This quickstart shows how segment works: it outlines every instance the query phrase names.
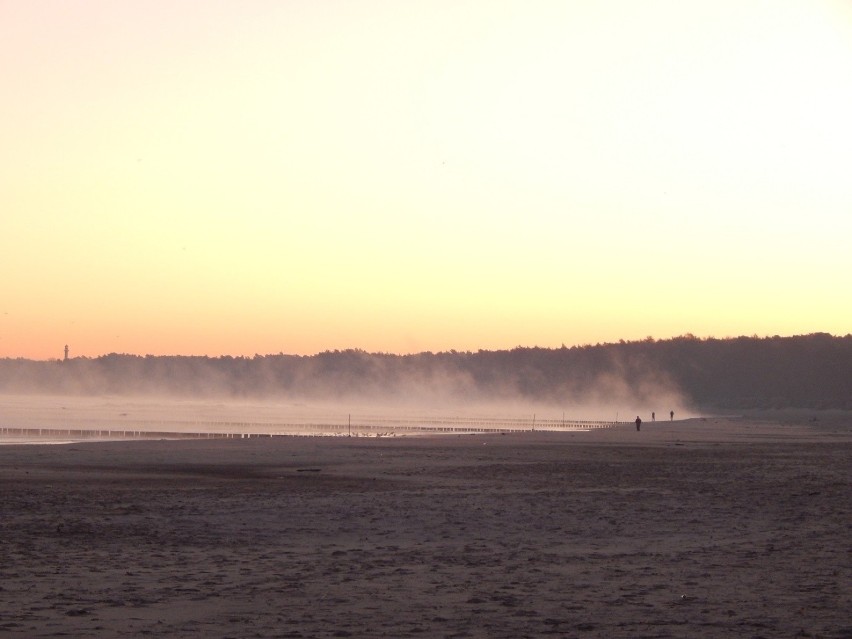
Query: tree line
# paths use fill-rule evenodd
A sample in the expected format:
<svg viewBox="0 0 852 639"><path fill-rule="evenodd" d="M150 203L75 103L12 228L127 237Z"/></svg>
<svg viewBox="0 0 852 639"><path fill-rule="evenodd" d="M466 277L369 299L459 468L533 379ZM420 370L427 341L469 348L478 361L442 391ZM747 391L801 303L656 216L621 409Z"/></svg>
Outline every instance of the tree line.
<svg viewBox="0 0 852 639"><path fill-rule="evenodd" d="M663 340L646 340L556 348L520 347L509 350L465 352L456 351L400 355L352 350L330 351L308 356L278 354L249 357L147 356L114 353L94 358L80 357L59 361L0 358L0 393L173 395L194 397L347 399L352 398L413 398L424 401L507 398L561 402L592 400L605 402L610 395L629 396L643 402L663 393L675 393L696 409L766 409L773 408L852 409L852 335L839 336L817 333L791 337L699 338L689 335Z"/></svg>

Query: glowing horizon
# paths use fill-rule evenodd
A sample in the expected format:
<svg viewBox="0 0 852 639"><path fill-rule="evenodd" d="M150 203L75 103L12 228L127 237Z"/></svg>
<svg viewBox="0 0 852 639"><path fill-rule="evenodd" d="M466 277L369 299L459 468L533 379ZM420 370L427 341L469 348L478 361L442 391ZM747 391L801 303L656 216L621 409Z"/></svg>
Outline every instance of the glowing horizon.
<svg viewBox="0 0 852 639"><path fill-rule="evenodd" d="M66 343L75 357L107 354L200 355L308 354L346 348L396 353L588 344L692 334L713 337L852 332L852 300L846 292L852 267L852 84L852 6L839 0L673 2L441 1L421 5L374 0L350 4L270 1L117 3L88 0L67 5L37 1L0 4L0 80L7 89L0 105L0 220L0 357L59 358Z"/></svg>

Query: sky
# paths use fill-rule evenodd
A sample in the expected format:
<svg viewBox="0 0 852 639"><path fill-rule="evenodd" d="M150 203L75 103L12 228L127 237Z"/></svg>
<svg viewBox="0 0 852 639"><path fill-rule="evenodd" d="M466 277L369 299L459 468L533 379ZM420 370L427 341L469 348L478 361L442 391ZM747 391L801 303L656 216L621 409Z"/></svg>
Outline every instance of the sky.
<svg viewBox="0 0 852 639"><path fill-rule="evenodd" d="M349 348L388 353L542 347L679 336L785 335L852 332L852 4L846 0L432 0L428 2L303 0L0 0L0 357L53 358L111 353L207 355L302 354Z"/></svg>

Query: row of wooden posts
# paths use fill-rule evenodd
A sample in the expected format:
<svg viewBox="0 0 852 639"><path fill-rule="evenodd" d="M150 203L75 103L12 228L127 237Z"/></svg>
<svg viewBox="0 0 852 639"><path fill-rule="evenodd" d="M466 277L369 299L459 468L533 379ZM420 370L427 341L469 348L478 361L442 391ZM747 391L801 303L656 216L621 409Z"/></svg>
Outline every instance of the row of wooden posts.
<svg viewBox="0 0 852 639"><path fill-rule="evenodd" d="M252 428L263 432L149 430L140 428L60 428L0 426L0 437L66 438L119 439L238 439L286 436L294 436L300 431L321 434L392 435L398 432L413 433L509 433L539 431L570 431L608 428L614 426L615 422L565 422L553 420L531 424L525 427L516 422L503 427L495 424L506 423L501 420L476 420L453 422L449 420L403 423L394 423L390 420L382 420L377 423L358 423L353 426L350 418L346 426L336 423L260 424L248 424L226 423L206 424L221 427Z"/></svg>

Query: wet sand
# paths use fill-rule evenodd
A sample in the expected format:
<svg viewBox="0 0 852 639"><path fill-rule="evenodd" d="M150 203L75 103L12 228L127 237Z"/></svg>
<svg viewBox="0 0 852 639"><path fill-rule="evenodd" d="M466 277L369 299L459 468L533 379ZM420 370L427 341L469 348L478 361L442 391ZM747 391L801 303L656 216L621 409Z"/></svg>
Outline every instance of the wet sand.
<svg viewBox="0 0 852 639"><path fill-rule="evenodd" d="M731 418L645 424L638 434L632 424L594 432L391 438L289 438L234 440L109 442L0 447L0 637L541 637L852 637L852 424L846 417L831 420L771 422Z"/></svg>

